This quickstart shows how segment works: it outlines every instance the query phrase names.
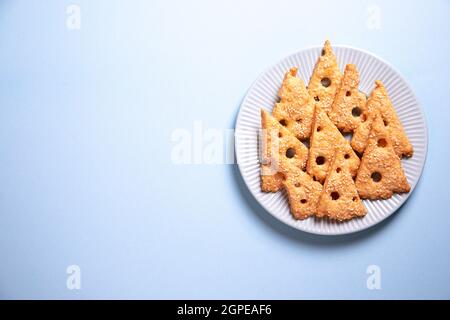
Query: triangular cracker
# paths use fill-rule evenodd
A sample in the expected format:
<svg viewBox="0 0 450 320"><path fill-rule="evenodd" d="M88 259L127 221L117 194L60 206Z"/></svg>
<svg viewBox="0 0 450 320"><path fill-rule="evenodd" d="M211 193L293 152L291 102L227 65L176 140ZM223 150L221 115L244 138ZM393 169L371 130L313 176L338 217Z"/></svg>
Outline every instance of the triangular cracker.
<svg viewBox="0 0 450 320"><path fill-rule="evenodd" d="M351 145L357 152L362 153L366 146L369 133L374 112L379 111L385 126L390 137L396 154L399 157L405 156L410 157L413 153L413 148L406 135L399 119L384 86L380 80L375 80L375 88L372 92L367 102L366 109L368 113L368 121L361 123L355 131L352 140Z"/></svg>
<svg viewBox="0 0 450 320"><path fill-rule="evenodd" d="M369 105L370 97L366 105L366 111L364 114L364 119L354 131L351 141L351 145L353 149L361 155L362 155L366 147L367 141L369 135L373 117L374 117L373 112L369 111L370 109Z"/></svg>
<svg viewBox="0 0 450 320"><path fill-rule="evenodd" d="M323 110L327 113L330 111L334 98L341 81L342 75L331 47L330 42L326 40L320 56L317 61L312 75L309 82L308 89L309 94Z"/></svg>
<svg viewBox="0 0 450 320"><path fill-rule="evenodd" d="M261 110L262 137L261 154L261 187L263 192L275 192L281 189L284 177L282 168L289 166L296 167L300 169L304 169L306 164L308 150L303 143L298 140L292 133L283 126L265 110Z"/></svg>
<svg viewBox="0 0 450 320"><path fill-rule="evenodd" d="M305 219L315 214L316 213L318 200L323 186L318 182L313 180L309 175L298 168L292 168L286 172L286 179L283 183L288 195L291 212L295 219Z"/></svg>
<svg viewBox="0 0 450 320"><path fill-rule="evenodd" d="M322 183L325 179L329 168L333 159L335 149L340 148L343 152L352 176L355 176L360 162L360 160L351 147L349 143L331 121L319 105L316 105L310 141L310 147L307 168L307 172L314 178Z"/></svg>
<svg viewBox="0 0 450 320"><path fill-rule="evenodd" d="M337 149L332 164L329 169L318 204L316 217L327 217L334 220L342 221L351 219L357 217L363 217L366 213L366 209L358 195L356 187L348 167L348 163L344 157L344 153Z"/></svg>
<svg viewBox="0 0 450 320"><path fill-rule="evenodd" d="M310 137L311 124L314 111L314 101L308 93L302 80L297 77L297 68L291 68L286 74L279 92L280 102L276 104L273 111L273 115L276 119L290 130L299 140L304 140Z"/></svg>
<svg viewBox="0 0 450 320"><path fill-rule="evenodd" d="M393 193L401 193L410 191L410 187L401 165L401 161L394 151L393 145L387 130L384 125L381 115L377 112L373 120L367 146L364 152L355 182L360 197L364 199L387 199L391 197Z"/></svg>
<svg viewBox="0 0 450 320"><path fill-rule="evenodd" d="M366 102L366 95L358 90L359 82L360 80L358 71L354 64L347 64L344 73L340 86L337 92L329 114L330 118L337 127L344 132L351 132L357 128L360 123L364 121L365 114L364 113Z"/></svg>

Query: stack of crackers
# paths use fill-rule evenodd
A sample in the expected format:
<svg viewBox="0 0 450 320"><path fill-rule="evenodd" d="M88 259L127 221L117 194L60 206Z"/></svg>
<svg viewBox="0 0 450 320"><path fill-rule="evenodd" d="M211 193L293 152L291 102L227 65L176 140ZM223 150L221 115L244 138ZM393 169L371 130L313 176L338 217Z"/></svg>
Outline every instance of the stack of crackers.
<svg viewBox="0 0 450 320"><path fill-rule="evenodd" d="M404 173L401 162L402 156L411 157L413 153L413 148L408 139L381 80L375 80L375 87L368 97L359 90L359 74L355 64L347 64L342 75L329 41L326 41L317 62L307 88L301 79L297 77L297 67L287 71L278 94L280 99L275 105L271 114L265 110L261 110L262 133L261 138L261 187L263 192L276 192L282 189L286 189L292 214L297 219L304 219L312 216L340 221L365 216L367 211L361 199L388 199L395 193L410 192L410 186ZM351 142L344 137L343 133L352 133Z"/></svg>

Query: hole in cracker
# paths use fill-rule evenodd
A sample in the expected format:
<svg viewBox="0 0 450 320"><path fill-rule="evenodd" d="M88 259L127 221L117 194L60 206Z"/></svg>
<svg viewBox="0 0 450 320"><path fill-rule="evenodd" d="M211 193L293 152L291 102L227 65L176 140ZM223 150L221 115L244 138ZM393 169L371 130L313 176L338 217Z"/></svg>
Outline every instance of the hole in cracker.
<svg viewBox="0 0 450 320"><path fill-rule="evenodd" d="M320 101L319 97L317 96L315 96L314 99L316 101Z"/></svg>
<svg viewBox="0 0 450 320"><path fill-rule="evenodd" d="M351 96L351 92L350 91L346 91L346 96L348 96L346 97Z"/></svg>
<svg viewBox="0 0 450 320"><path fill-rule="evenodd" d="M286 181L286 176L281 172L276 172L276 173L272 175L271 173L267 173L271 176L272 176L278 180ZM269 160L269 162L263 163L266 165L270 166L272 164Z"/></svg>
<svg viewBox="0 0 450 320"><path fill-rule="evenodd" d="M377 172L373 172L371 175L371 179L375 182L377 182L381 181L382 178L381 173Z"/></svg>
<svg viewBox="0 0 450 320"><path fill-rule="evenodd" d="M295 156L296 152L294 148L288 148L286 151L286 157L289 158L293 158Z"/></svg>
<svg viewBox="0 0 450 320"><path fill-rule="evenodd" d="M302 121L302 119L301 118L297 118L296 121L297 123L301 123Z"/></svg>
<svg viewBox="0 0 450 320"><path fill-rule="evenodd" d="M325 158L322 156L318 156L316 159L316 163L319 165L323 165L325 162Z"/></svg>
<svg viewBox="0 0 450 320"><path fill-rule="evenodd" d="M323 87L329 87L331 84L331 80L328 78L326 77L322 79L321 82L321 83Z"/></svg>
<svg viewBox="0 0 450 320"><path fill-rule="evenodd" d="M278 122L283 126L287 126L286 120L283 119Z"/></svg>
<svg viewBox="0 0 450 320"><path fill-rule="evenodd" d="M336 170L337 173L340 173L341 172L341 168L339 166Z"/></svg>
<svg viewBox="0 0 450 320"><path fill-rule="evenodd" d="M309 149L310 145L310 143L309 138L305 139L306 140L298 139L301 140L302 144L303 143L305 147Z"/></svg>
<svg viewBox="0 0 450 320"><path fill-rule="evenodd" d="M387 120L383 119L384 126L388 126L389 124L389 122Z"/></svg>
<svg viewBox="0 0 450 320"><path fill-rule="evenodd" d="M356 200L357 202L359 198L356 196L355 195L352 199L352 201L356 202Z"/></svg>
<svg viewBox="0 0 450 320"><path fill-rule="evenodd" d="M378 146L383 148L387 146L387 142L386 139L382 138L380 138L377 143Z"/></svg>
<svg viewBox="0 0 450 320"><path fill-rule="evenodd" d="M361 116L362 123L363 121L364 123L367 119L367 117L365 113L364 112Z"/></svg>
<svg viewBox="0 0 450 320"><path fill-rule="evenodd" d="M322 129L319 125L316 130L318 132L320 132Z"/></svg>
<svg viewBox="0 0 450 320"><path fill-rule="evenodd" d="M298 183L298 182L293 185L297 188L299 188L301 186L300 183Z"/></svg>
<svg viewBox="0 0 450 320"><path fill-rule="evenodd" d="M326 52L325 53L325 49L322 49L321 54L323 56L324 56Z"/></svg>
<svg viewBox="0 0 450 320"><path fill-rule="evenodd" d="M340 196L338 192L334 191L330 194L333 201L334 200L338 200Z"/></svg>
<svg viewBox="0 0 450 320"><path fill-rule="evenodd" d="M354 107L352 110L352 116L354 117L358 117L360 116L362 112L361 108L357 107Z"/></svg>
<svg viewBox="0 0 450 320"><path fill-rule="evenodd" d="M284 137L283 136L282 132L280 131L279 130L278 137L280 138Z"/></svg>
<svg viewBox="0 0 450 320"><path fill-rule="evenodd" d="M350 157L350 155L349 154L345 154L344 157L345 159L349 159Z"/></svg>
<svg viewBox="0 0 450 320"><path fill-rule="evenodd" d="M301 199L300 203L301 202L303 204L304 204L308 201L305 199Z"/></svg>

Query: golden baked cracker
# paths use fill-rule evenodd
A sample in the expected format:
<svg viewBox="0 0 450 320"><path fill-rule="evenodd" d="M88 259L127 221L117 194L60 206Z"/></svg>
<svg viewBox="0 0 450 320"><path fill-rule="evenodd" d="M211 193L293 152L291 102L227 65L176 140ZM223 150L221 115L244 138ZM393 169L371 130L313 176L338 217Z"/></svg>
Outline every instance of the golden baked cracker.
<svg viewBox="0 0 450 320"><path fill-rule="evenodd" d="M351 141L351 145L353 149L361 155L362 155L366 147L367 141L370 131L373 117L373 113L369 111L369 105L370 97L366 105L366 111L363 115L365 121L362 121L354 131Z"/></svg>
<svg viewBox="0 0 450 320"><path fill-rule="evenodd" d="M284 176L285 175L280 172L278 172L274 174L272 173L272 169L267 166L263 165L261 167L261 190L264 192L276 192L282 189L283 185Z"/></svg>
<svg viewBox="0 0 450 320"><path fill-rule="evenodd" d="M291 68L285 75L283 82L278 94L280 98L280 102L275 105L272 113L275 118L292 132L299 140L304 140L310 137L311 124L314 111L314 101L308 93L302 80L297 77L297 68Z"/></svg>
<svg viewBox="0 0 450 320"><path fill-rule="evenodd" d="M315 181L306 173L297 167L291 168L286 171L286 179L283 184L287 192L292 215L297 219L305 219L316 214L318 200L322 190L322 186L319 182Z"/></svg>
<svg viewBox="0 0 450 320"><path fill-rule="evenodd" d="M358 70L354 64L347 64L342 79L339 89L338 89L330 111L328 114L330 118L337 127L344 132L351 132L355 130L361 122L363 122L366 116L364 113L366 102L366 95L358 90L359 82L360 80Z"/></svg>
<svg viewBox="0 0 450 320"><path fill-rule="evenodd" d="M276 192L282 188L282 181L284 178L282 167L292 166L304 169L306 165L308 150L290 131L283 126L265 110L261 110L262 137L261 154L261 189L265 192Z"/></svg>
<svg viewBox="0 0 450 320"><path fill-rule="evenodd" d="M319 199L316 217L327 217L334 220L342 221L351 219L357 217L361 217L365 215L367 211L359 197L354 181L348 167L348 163L344 156L344 153L340 150L336 148L334 159L330 167Z"/></svg>
<svg viewBox="0 0 450 320"><path fill-rule="evenodd" d="M365 149L372 125L373 119L381 105L384 98L380 89L376 86L372 91L366 103L365 118L366 121L361 122L355 130L351 141L351 145L355 151L362 155Z"/></svg>
<svg viewBox="0 0 450 320"><path fill-rule="evenodd" d="M371 130L369 136L367 146L364 152L355 182L360 197L364 199L387 199L391 197L393 193L402 193L410 191L410 187L401 165L401 161L395 152L394 147L389 134L383 122L381 115L377 112L372 122Z"/></svg>
<svg viewBox="0 0 450 320"><path fill-rule="evenodd" d="M308 85L308 91L310 95L323 110L327 113L330 111L334 98L341 81L342 75L331 47L330 42L326 40L320 56L317 61Z"/></svg>
<svg viewBox="0 0 450 320"><path fill-rule="evenodd" d="M310 147L307 165L307 172L314 178L322 183L325 179L330 165L333 158L335 149L338 147L344 152L344 157L348 163L351 174L355 177L360 161L360 160L351 147L349 143L331 121L319 105L316 104L310 142Z"/></svg>
<svg viewBox="0 0 450 320"><path fill-rule="evenodd" d="M366 109L368 113L368 118L373 118L373 113L377 110L379 111L393 145L393 147L398 157L406 156L409 157L413 155L413 148L408 139L401 123L392 105L392 103L388 95L384 86L380 80L375 80L375 88L372 92L367 102ZM371 125L370 121L361 124L356 130L351 142L352 146L357 152L362 153L366 146Z"/></svg>

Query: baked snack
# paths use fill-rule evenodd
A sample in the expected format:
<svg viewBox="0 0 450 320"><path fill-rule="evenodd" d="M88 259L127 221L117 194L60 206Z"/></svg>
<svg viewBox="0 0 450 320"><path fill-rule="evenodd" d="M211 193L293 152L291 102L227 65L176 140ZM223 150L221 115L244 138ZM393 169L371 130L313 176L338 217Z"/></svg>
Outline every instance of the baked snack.
<svg viewBox="0 0 450 320"><path fill-rule="evenodd" d="M330 42L326 40L320 56L317 61L308 85L308 91L310 95L315 101L316 105L319 105L327 113L330 111L333 100L341 81L342 75L331 47Z"/></svg>
<svg viewBox="0 0 450 320"><path fill-rule="evenodd" d="M353 132L358 126L365 119L366 115L364 114L366 102L366 95L358 90L359 82L360 80L358 70L354 64L347 64L342 79L341 83L335 97L329 113L328 114L333 123L335 124L338 129L344 132Z"/></svg>
<svg viewBox="0 0 450 320"><path fill-rule="evenodd" d="M333 159L334 153L336 148L340 148L344 154L344 158L348 163L349 170L352 176L355 176L360 162L358 157L350 146L349 142L345 139L320 106L316 104L310 142L310 147L307 165L307 172L314 178L323 184L329 168Z"/></svg>
<svg viewBox="0 0 450 320"><path fill-rule="evenodd" d="M334 220L342 221L351 219L355 217L361 217L365 215L367 211L358 195L358 193L353 179L348 167L348 163L345 158L343 153L340 149L336 149L332 164L329 169L319 200L317 208L317 217L327 217Z"/></svg>
<svg viewBox="0 0 450 320"><path fill-rule="evenodd" d="M305 219L315 214L316 213L318 200L322 190L322 186L319 182L315 181L306 173L297 167L292 168L287 168L286 174L286 178L283 182L283 184L287 193L289 201L291 213L295 219Z"/></svg>
<svg viewBox="0 0 450 320"><path fill-rule="evenodd" d="M361 198L374 200L379 199L388 199L395 193L402 193L410 191L410 186L404 173L401 165L401 161L395 152L393 144L379 112L376 113L371 120L372 124L366 148L364 152L355 182L358 192Z"/></svg>
<svg viewBox="0 0 450 320"><path fill-rule="evenodd" d="M259 137L260 147L261 188L263 192L276 192L282 189L286 191L292 216L300 220L313 216L341 222L366 216L367 211L361 199L388 199L395 193L409 192L411 188L402 169L401 156L412 156L413 149L406 135L382 82L377 80L369 98L359 90L360 77L355 64L347 64L342 75L328 39L317 62L307 88L297 75L298 69L292 66L285 74L278 95L280 99L275 105L272 114L265 110L261 110L262 133ZM351 144L342 133L353 133Z"/></svg>
<svg viewBox="0 0 450 320"><path fill-rule="evenodd" d="M374 118L374 113L378 110L386 127L389 136L392 142L393 147L398 157L406 156L409 157L413 155L413 148L408 139L400 121L394 109L384 86L380 80L375 80L375 88L372 92L367 102L366 108L368 121L361 123L355 131L351 144L354 149L361 154L365 149L371 126L370 120Z"/></svg>
<svg viewBox="0 0 450 320"><path fill-rule="evenodd" d="M263 192L276 192L282 188L282 182L284 178L284 171L280 168L283 166L296 167L302 170L305 168L307 158L308 150L303 143L298 140L289 130L284 127L266 111L262 109L261 114L262 133L261 146L261 187Z"/></svg>
<svg viewBox="0 0 450 320"><path fill-rule="evenodd" d="M276 104L272 113L275 118L292 132L299 140L304 140L310 137L311 124L314 111L314 100L308 93L302 80L297 77L297 68L291 68L285 75L283 82L278 94L280 98L280 102Z"/></svg>
<svg viewBox="0 0 450 320"><path fill-rule="evenodd" d="M261 185L262 191L269 192L274 192L284 187L288 195L291 211L293 215L296 219L304 219L312 215L316 212L317 202L322 188L321 184L313 180L308 174L303 171L305 169L308 150L289 130L284 127L273 117L266 110L261 110L261 119L263 131L262 138L262 144Z"/></svg>

